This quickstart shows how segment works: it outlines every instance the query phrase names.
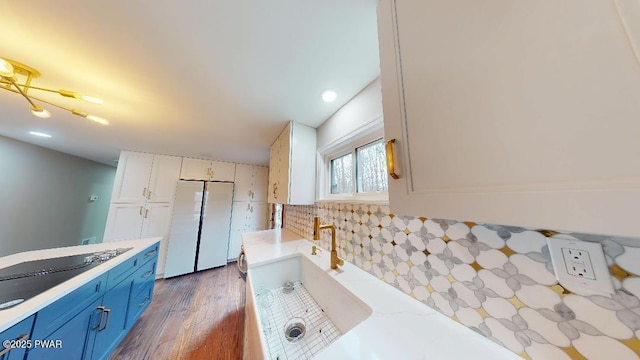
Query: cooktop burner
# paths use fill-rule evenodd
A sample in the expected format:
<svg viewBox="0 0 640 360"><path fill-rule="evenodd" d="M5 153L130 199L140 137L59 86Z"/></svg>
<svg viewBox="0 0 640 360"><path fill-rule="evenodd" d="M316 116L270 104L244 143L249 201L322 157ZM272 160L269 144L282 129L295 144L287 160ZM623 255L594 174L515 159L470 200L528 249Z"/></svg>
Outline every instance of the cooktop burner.
<svg viewBox="0 0 640 360"><path fill-rule="evenodd" d="M0 311L19 304L55 286L80 274L113 258L131 249L132 248L119 248L119 249L55 258L24 262L5 268L0 269Z"/></svg>

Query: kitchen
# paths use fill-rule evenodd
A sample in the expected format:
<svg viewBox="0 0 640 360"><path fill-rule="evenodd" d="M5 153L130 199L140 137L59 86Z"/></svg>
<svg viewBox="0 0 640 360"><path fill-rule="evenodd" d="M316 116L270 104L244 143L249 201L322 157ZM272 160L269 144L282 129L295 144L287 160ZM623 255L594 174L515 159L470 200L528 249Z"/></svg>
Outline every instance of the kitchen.
<svg viewBox="0 0 640 360"><path fill-rule="evenodd" d="M564 7L548 5L500 6L495 2L463 9L432 2L422 5L383 1L378 15L375 1L315 8L298 4L296 18L261 6L232 8L183 9L188 26L181 29L166 3L151 11L137 3L125 10L103 4L76 10L85 15L69 19L64 10L75 7L71 2L52 9L37 1L20 10L10 8L6 26L22 35L7 39L8 49L3 55L38 68L43 74L36 84L63 86L87 76L91 81L72 83L73 88L105 96L105 105L89 109L102 112L113 124L103 128L64 119L78 128L61 137L71 146L67 153L89 157L84 167L100 167L102 187L83 191L77 198L85 211L65 214L43 200L63 196L53 189L34 197L18 196L40 188L34 183L5 189L8 203L19 205L22 220L6 216L2 229L37 228L23 219L32 212L49 221L49 228L78 226L76 233L63 235L76 245L81 239L105 237L82 221L86 212L106 222L115 171L104 170L98 163L113 162L120 150L269 166L269 149L290 119L302 121L309 113L316 117L316 145L311 157L317 159L319 179L300 183L314 190L311 202L278 200L284 204L284 227L309 240L313 239L313 216L336 225L339 257L397 289L525 358L638 358L638 233L633 219L639 173L632 165L638 154L636 117L638 88L638 7L634 1L590 1L588 6L567 1ZM397 139L390 146L400 181L388 177L389 198L350 199L332 193L330 174L321 170L346 153L340 141L375 140L380 132L386 140ZM557 282L549 237L603 244L610 292L607 296ZM24 142L24 124L59 129L54 117L45 123L26 112L24 99L6 93L2 108L8 110L7 120L20 119L2 134ZM333 42L345 32L354 36L373 32L373 37L347 38L337 50L329 42L305 43L307 32L288 30L317 20L323 14L335 28L325 29ZM216 43L234 57L203 59L209 38L223 34L231 10L244 15L234 18L238 39L256 41L231 43L223 37ZM474 25L424 39L440 56L427 55L411 33L422 29L422 16L436 29L449 28L453 17ZM21 19L31 19L44 28L58 28L66 35L42 45ZM321 82L333 64L339 73L350 62L357 64L336 78L361 78L349 88ZM91 11L131 21L146 13L149 24L134 23L125 34ZM266 41L277 39L272 49L292 62L264 54L258 63L245 67L256 48L264 53ZM340 105L325 105L318 96L329 87L340 89ZM269 10L273 15L258 34L245 29ZM38 164L44 172L29 178L63 180L71 178ZM292 105L266 101L266 94L286 92ZM206 88L212 82L220 87L199 92L172 91L162 94L159 89ZM241 89L243 104L255 99L255 107L235 113ZM166 37L160 41L151 35L161 23L168 26ZM416 117L423 113L442 122L430 122L431 132ZM62 19L77 23L86 33L64 29ZM93 39L103 32L112 37L113 48ZM13 146L2 154L14 154L27 145L8 139ZM247 71L244 84L230 81L237 70ZM108 133L129 123L126 133L112 139ZM75 57L63 57L57 47L82 52ZM154 42L175 44L173 52L152 52L164 48ZM36 250L2 242L12 252ZM261 123L249 125L246 119L268 113ZM112 149L101 159L96 149L106 143ZM331 250L327 233L323 232L319 247ZM313 65L314 75L296 65L304 60ZM167 126L173 141L158 141ZM293 72L287 77L276 77L273 68ZM122 63L129 55L148 65ZM175 67L187 53L192 65ZM33 239L46 239L46 229L31 235ZM136 79L144 91L136 93L130 84ZM196 122L206 107L208 121ZM37 60L38 51L49 60L46 65ZM380 69L377 64L378 41L380 31ZM289 87L313 85L304 92ZM112 100L114 115L105 115ZM208 21L222 28L203 28ZM425 78L439 85L428 89ZM270 178L268 196L275 191ZM211 134L225 134L212 142Z"/></svg>

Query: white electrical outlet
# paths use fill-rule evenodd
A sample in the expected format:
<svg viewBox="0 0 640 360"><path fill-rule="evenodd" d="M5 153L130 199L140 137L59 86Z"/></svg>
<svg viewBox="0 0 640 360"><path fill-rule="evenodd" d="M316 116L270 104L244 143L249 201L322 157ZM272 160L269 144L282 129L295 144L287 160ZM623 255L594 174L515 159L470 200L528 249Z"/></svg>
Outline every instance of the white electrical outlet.
<svg viewBox="0 0 640 360"><path fill-rule="evenodd" d="M595 280L595 276L590 258L588 252L582 250L567 248L561 248L564 259L565 264L567 271L570 275L587 278L591 280Z"/></svg>
<svg viewBox="0 0 640 360"><path fill-rule="evenodd" d="M609 269L607 265L602 247L599 243L553 237L547 239L550 254L556 276L561 285L565 286L569 290L583 295L602 294L613 294L614 290Z"/></svg>

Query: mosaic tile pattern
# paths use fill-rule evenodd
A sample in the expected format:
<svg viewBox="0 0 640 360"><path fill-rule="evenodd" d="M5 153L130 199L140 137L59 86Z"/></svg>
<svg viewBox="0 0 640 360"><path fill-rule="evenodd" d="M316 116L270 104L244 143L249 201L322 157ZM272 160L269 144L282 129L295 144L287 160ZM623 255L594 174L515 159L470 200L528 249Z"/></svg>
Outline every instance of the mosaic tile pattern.
<svg viewBox="0 0 640 360"><path fill-rule="evenodd" d="M322 222L336 225L339 244L339 256L437 310L527 359L640 359L640 239L617 238L467 222L399 216L390 213L388 206L363 204L320 203L310 206L285 206L284 223L286 227L307 238L312 239L312 218L319 215ZM602 243L616 292L612 297L574 293L562 287L555 278L546 242L547 235ZM330 233L323 231L319 246L330 249Z"/></svg>

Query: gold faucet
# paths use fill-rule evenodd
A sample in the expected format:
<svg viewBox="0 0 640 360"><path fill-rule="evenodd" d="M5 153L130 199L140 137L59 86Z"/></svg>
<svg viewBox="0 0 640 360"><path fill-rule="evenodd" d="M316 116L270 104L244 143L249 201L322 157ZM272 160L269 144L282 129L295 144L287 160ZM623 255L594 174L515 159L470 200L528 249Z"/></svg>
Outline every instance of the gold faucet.
<svg viewBox="0 0 640 360"><path fill-rule="evenodd" d="M321 225L319 217L314 217L313 228L314 229L313 234L313 240L320 240L320 230L326 229L330 229L332 237L331 246L331 269L337 269L339 265L344 265L344 261L338 257L337 251L336 236L336 230L334 225Z"/></svg>

